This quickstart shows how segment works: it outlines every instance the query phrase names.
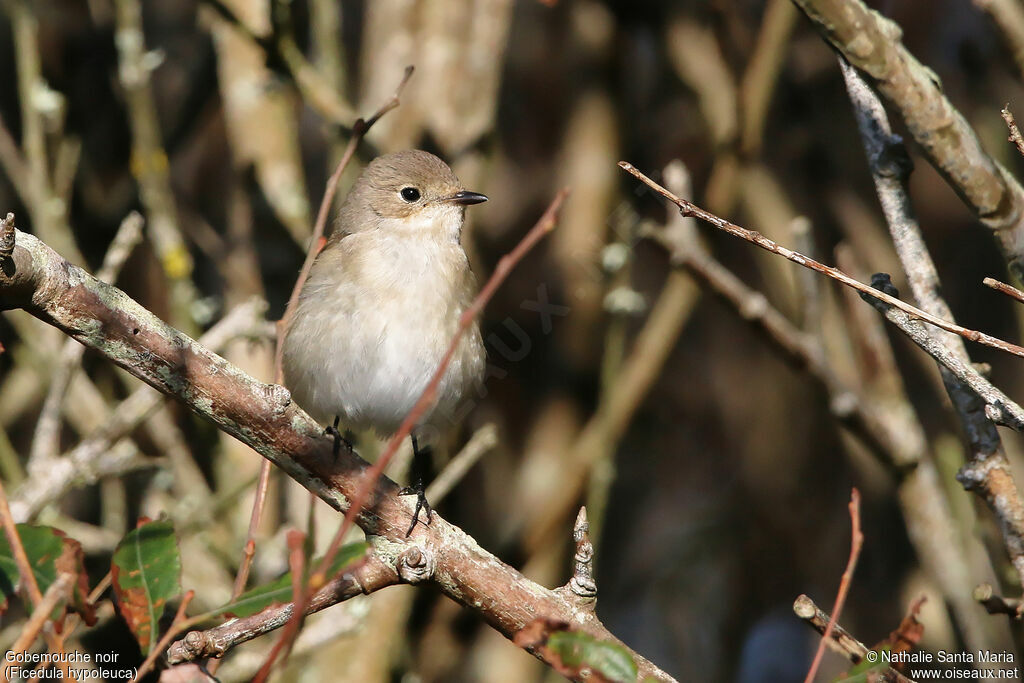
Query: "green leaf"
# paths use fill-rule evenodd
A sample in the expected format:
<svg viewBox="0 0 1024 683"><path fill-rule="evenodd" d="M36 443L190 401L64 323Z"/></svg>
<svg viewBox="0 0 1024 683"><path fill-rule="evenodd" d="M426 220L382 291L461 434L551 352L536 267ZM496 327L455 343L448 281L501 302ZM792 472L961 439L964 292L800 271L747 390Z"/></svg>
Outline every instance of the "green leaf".
<svg viewBox="0 0 1024 683"><path fill-rule="evenodd" d="M586 633L570 631L556 631L547 639L547 648L561 659L564 666L575 671L588 668L610 681L620 682L632 682L636 680L638 671L637 666L627 650L618 644L601 641Z"/></svg>
<svg viewBox="0 0 1024 683"><path fill-rule="evenodd" d="M293 593L291 572L288 572L272 582L249 590L231 602L216 610L213 614L231 616L240 618L255 614L272 605L288 603L292 600ZM351 564L364 556L368 545L364 542L359 542L346 545L339 549L331 566L325 574L329 577L334 577ZM320 559L311 563L311 567L318 567Z"/></svg>
<svg viewBox="0 0 1024 683"><path fill-rule="evenodd" d="M83 553L80 543L68 537L61 531L51 527L25 524L18 524L16 527L40 592L44 594L56 579L59 573L70 573L73 578L71 595L68 604L56 607L52 618L56 620L63 616L65 607L70 607L81 615L86 624L92 625L95 621L93 606L88 601L88 578L83 566ZM20 588L20 576L12 551L5 534L0 534L0 593L4 594L0 605L0 615L6 610L9 597L16 594L16 590Z"/></svg>
<svg viewBox="0 0 1024 683"><path fill-rule="evenodd" d="M112 558L112 580L120 612L138 641L144 654L148 654L157 643L159 636L158 622L168 602L181 595L181 562L172 523L164 520L152 521L143 518L134 530L125 535L116 548Z"/></svg>

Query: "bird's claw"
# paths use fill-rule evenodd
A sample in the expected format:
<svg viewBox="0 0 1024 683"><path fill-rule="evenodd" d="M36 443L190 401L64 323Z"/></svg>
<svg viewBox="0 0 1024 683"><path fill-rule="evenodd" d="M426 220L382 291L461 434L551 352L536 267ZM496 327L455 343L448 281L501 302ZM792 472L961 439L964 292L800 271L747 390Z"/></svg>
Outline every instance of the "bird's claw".
<svg viewBox="0 0 1024 683"><path fill-rule="evenodd" d="M416 495L417 497L415 510L412 517L412 521L405 535L407 539L411 534L417 524L420 512L425 511L427 526L431 522L432 516L432 509L426 498L424 488L421 481L415 486L410 486L402 488L399 492L399 495Z"/></svg>

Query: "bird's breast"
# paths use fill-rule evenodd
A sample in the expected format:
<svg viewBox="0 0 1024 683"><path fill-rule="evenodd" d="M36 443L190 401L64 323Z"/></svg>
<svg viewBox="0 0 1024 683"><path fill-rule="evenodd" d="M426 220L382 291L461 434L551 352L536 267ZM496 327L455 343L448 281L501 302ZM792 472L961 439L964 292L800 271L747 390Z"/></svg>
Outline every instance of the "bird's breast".
<svg viewBox="0 0 1024 683"><path fill-rule="evenodd" d="M316 405L302 406L323 416L339 414L356 427L372 427L385 434L394 431L430 381L458 327L459 318L476 291L464 252L459 245L384 239L371 249L342 255L338 263L324 264L330 270L316 273L310 284L318 301L304 298L293 326L305 329L304 337L320 341L321 347L302 351L306 379L296 398ZM483 369L483 347L475 324L463 340L438 391L438 410L451 411L465 392L479 379ZM293 366L290 376L299 374Z"/></svg>

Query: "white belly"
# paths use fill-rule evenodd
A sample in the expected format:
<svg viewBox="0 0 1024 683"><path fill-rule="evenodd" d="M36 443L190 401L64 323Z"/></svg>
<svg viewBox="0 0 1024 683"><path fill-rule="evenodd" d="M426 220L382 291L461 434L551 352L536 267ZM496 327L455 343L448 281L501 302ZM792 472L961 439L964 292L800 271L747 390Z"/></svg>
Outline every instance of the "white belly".
<svg viewBox="0 0 1024 683"><path fill-rule="evenodd" d="M464 304L452 292L452 279L447 271L453 257L466 268L465 257L458 245L442 245L438 247L457 254L434 254L418 245L413 249L399 242L375 253L372 262L344 263L344 254L335 262L318 262L286 339L284 364L286 383L297 403L324 424L339 416L345 425L358 429L371 428L384 435L393 433L409 413L435 373L454 333ZM473 394L484 368L483 347L476 323L466 333L438 389L434 408L418 422L443 428L452 418L462 398Z"/></svg>

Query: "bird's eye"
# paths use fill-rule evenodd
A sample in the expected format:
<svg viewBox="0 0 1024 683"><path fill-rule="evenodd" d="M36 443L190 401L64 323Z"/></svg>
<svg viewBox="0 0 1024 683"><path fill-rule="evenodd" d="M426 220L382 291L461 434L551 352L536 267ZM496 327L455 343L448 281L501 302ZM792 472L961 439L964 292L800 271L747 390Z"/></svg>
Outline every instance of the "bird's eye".
<svg viewBox="0 0 1024 683"><path fill-rule="evenodd" d="M419 190L414 187L404 187L400 192L401 197L407 202L411 203L416 201L421 197Z"/></svg>

